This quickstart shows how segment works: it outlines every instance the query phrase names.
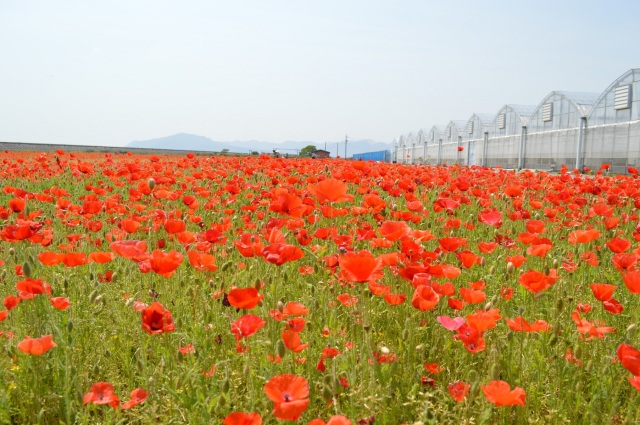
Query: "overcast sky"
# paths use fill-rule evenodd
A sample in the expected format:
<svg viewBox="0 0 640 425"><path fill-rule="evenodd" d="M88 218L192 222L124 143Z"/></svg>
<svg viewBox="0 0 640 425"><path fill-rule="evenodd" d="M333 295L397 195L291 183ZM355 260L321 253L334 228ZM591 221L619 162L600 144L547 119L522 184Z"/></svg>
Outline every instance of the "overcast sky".
<svg viewBox="0 0 640 425"><path fill-rule="evenodd" d="M640 1L562 0L511 1L397 0L340 0L164 1L160 0L60 1L0 0L0 137L1 141L125 146L128 142L167 136L181 132L206 136L219 141L242 140L336 142L348 134L351 139L370 139L390 143L401 134L456 120L467 120L474 112L495 114L505 103L537 105L550 91L559 90L602 93L622 73L640 65L638 43Z"/></svg>

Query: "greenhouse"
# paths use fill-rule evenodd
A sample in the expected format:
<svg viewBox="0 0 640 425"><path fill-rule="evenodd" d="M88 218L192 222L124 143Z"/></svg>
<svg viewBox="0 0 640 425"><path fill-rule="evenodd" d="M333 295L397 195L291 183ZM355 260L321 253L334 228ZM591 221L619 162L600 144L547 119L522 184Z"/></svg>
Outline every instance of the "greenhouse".
<svg viewBox="0 0 640 425"><path fill-rule="evenodd" d="M467 122L454 120L443 126L436 126L403 135L393 146L392 158L399 162L415 164L448 164L477 165L518 169L525 168L558 170L562 167L599 169L605 163L613 172L624 173L630 167L640 167L640 95L640 67L628 71L612 83L602 94L553 91L543 98L537 106L506 104L495 114L473 114Z"/></svg>

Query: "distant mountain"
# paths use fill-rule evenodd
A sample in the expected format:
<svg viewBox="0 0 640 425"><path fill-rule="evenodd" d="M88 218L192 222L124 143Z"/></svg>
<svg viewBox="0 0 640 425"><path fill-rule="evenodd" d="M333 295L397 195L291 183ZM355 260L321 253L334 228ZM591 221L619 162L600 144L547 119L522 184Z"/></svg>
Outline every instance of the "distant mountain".
<svg viewBox="0 0 640 425"><path fill-rule="evenodd" d="M261 153L271 153L275 149L279 150L281 154L295 154L301 149L309 145L313 145L320 149L325 149L325 143L318 143L307 141L288 141L281 143L276 143L257 141L239 141L223 142L215 141L207 137L184 133L180 133L171 136L143 141L134 141L128 144L127 147L167 149L173 149L210 152L219 152L227 148L229 152L242 153L248 153L252 151L257 151ZM392 149L390 144L364 139L366 140L348 140L347 147L347 156L351 158L352 154ZM326 143L326 149L334 158L338 150L340 156L344 156L344 141Z"/></svg>

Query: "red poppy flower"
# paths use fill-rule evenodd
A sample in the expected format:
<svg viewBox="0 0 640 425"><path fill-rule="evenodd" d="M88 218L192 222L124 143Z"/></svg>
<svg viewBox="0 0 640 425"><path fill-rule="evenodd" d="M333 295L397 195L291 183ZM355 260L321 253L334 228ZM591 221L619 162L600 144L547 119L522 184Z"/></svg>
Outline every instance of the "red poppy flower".
<svg viewBox="0 0 640 425"><path fill-rule="evenodd" d="M629 270L633 268L636 264L638 260L634 254L617 253L612 257L612 261L616 270L620 271Z"/></svg>
<svg viewBox="0 0 640 425"><path fill-rule="evenodd" d="M304 377L289 374L283 374L272 377L265 385L264 388L265 393L270 400L274 402L274 416L278 419L296 421L307 408L309 403L308 397L309 393L308 383Z"/></svg>
<svg viewBox="0 0 640 425"><path fill-rule="evenodd" d="M467 241L466 238L454 237L446 237L438 239L439 244L445 251L449 252L453 252L457 250L461 247L466 245Z"/></svg>
<svg viewBox="0 0 640 425"><path fill-rule="evenodd" d="M612 252L617 254L622 253L628 250L631 246L631 245L630 241L616 237L615 237L610 240L610 241L606 243L607 246Z"/></svg>
<svg viewBox="0 0 640 425"><path fill-rule="evenodd" d="M232 306L240 309L244 309L249 310L257 306L259 302L263 299L263 295L260 295L256 289L252 287L248 288L235 288L231 290L228 294L227 298L229 302Z"/></svg>
<svg viewBox="0 0 640 425"><path fill-rule="evenodd" d="M497 320L501 319L501 315L499 313L499 309L492 309L488 310L478 310L474 313L467 316L466 321L469 326L481 333L487 330L495 327Z"/></svg>
<svg viewBox="0 0 640 425"><path fill-rule="evenodd" d="M590 287L596 299L603 302L608 300L612 297L613 293L617 287L616 285L606 284L599 284L595 283L590 285Z"/></svg>
<svg viewBox="0 0 640 425"><path fill-rule="evenodd" d="M8 295L4 300L3 303L5 307L8 311L10 311L16 307L20 302L20 298L16 297L12 295Z"/></svg>
<svg viewBox="0 0 640 425"><path fill-rule="evenodd" d="M144 272L147 270L151 270L162 276L167 278L172 276L174 272L181 264L183 260L183 255L174 250L166 253L159 250L154 250L152 254L145 260L139 263L140 270Z"/></svg>
<svg viewBox="0 0 640 425"><path fill-rule="evenodd" d="M231 324L231 331L235 336L236 340L239 341L243 338L247 338L254 334L266 324L264 320L258 316L249 314L242 316Z"/></svg>
<svg viewBox="0 0 640 425"><path fill-rule="evenodd" d="M433 289L430 285L419 285L415 290L412 299L411 304L417 309L421 311L426 311L431 310L436 307L439 301L439 296Z"/></svg>
<svg viewBox="0 0 640 425"><path fill-rule="evenodd" d="M587 230L577 230L570 233L568 237L568 243L573 244L588 243L600 237L600 232L596 229L591 229Z"/></svg>
<svg viewBox="0 0 640 425"><path fill-rule="evenodd" d="M505 318L506 323L511 330L518 332L520 331L525 332L546 332L550 331L551 327L546 321L542 320L538 320L533 323L529 323L522 317L517 317L513 319Z"/></svg>
<svg viewBox="0 0 640 425"><path fill-rule="evenodd" d="M306 348L307 348L309 344L302 344L301 339L298 332L295 332L291 330L284 330L281 335L284 343L285 347L296 353L300 353Z"/></svg>
<svg viewBox="0 0 640 425"><path fill-rule="evenodd" d="M223 420L223 425L262 425L262 420L261 416L257 413L233 412L225 417Z"/></svg>
<svg viewBox="0 0 640 425"><path fill-rule="evenodd" d="M295 261L303 257L304 257L304 252L297 246L284 243L273 243L263 249L262 254L266 261L276 265L280 266L288 262Z"/></svg>
<svg viewBox="0 0 640 425"><path fill-rule="evenodd" d="M257 235L244 233L240 237L240 239L235 241L234 244L242 256L246 257L261 256L264 249L264 245L260 241L260 236Z"/></svg>
<svg viewBox="0 0 640 425"><path fill-rule="evenodd" d="M142 311L142 327L148 334L158 334L175 331L175 327L172 316L170 311L166 309L163 305L158 302L154 302Z"/></svg>
<svg viewBox="0 0 640 425"><path fill-rule="evenodd" d="M31 338L30 336L26 336L24 340L20 342L17 346L18 349L27 354L39 356L45 353L58 345L52 340L52 335L45 335L38 338Z"/></svg>
<svg viewBox="0 0 640 425"><path fill-rule="evenodd" d="M319 203L324 204L328 202L332 202L353 201L353 195L347 194L348 186L343 182L333 178L329 178L319 182L315 186L309 185L308 190L315 196Z"/></svg>
<svg viewBox="0 0 640 425"><path fill-rule="evenodd" d="M467 396L469 392L471 386L467 383L462 381L458 381L448 385L448 391L452 398L453 398L458 402L462 402Z"/></svg>
<svg viewBox="0 0 640 425"><path fill-rule="evenodd" d="M497 406L518 405L525 406L526 393L522 388L517 387L512 390L507 382L497 380L491 382L485 386L481 387L486 399Z"/></svg>
<svg viewBox="0 0 640 425"><path fill-rule="evenodd" d="M366 249L358 252L348 252L338 258L340 269L340 277L346 281L351 282L371 282L383 277L382 262Z"/></svg>
<svg viewBox="0 0 640 425"><path fill-rule="evenodd" d="M529 232L534 233L543 233L545 228L545 224L543 221L539 220L528 220L525 224L526 227Z"/></svg>
<svg viewBox="0 0 640 425"><path fill-rule="evenodd" d="M145 389L141 388L137 388L130 393L130 399L121 406L122 409L128 409L144 402L147 398L149 394Z"/></svg>
<svg viewBox="0 0 640 425"><path fill-rule="evenodd" d="M102 264L109 262L115 259L115 254L112 252L91 252L88 257L91 262Z"/></svg>
<svg viewBox="0 0 640 425"><path fill-rule="evenodd" d="M377 229L382 237L390 241L396 241L407 235L411 232L411 228L403 221L386 221Z"/></svg>
<svg viewBox="0 0 640 425"><path fill-rule="evenodd" d="M90 262L85 253L67 253L62 256L62 263L67 267L74 267L86 264Z"/></svg>
<svg viewBox="0 0 640 425"><path fill-rule="evenodd" d="M215 263L215 256L208 254L204 253L200 253L191 249L187 254L190 265L198 270L203 271L215 272L217 270L217 266Z"/></svg>
<svg viewBox="0 0 640 425"><path fill-rule="evenodd" d="M486 299L486 294L484 291L471 289L472 288L460 288L459 291L460 296L464 299L464 301L470 304L478 304L484 302Z"/></svg>
<svg viewBox="0 0 640 425"><path fill-rule="evenodd" d="M484 210L478 214L478 221L485 224L498 228L499 228L503 225L502 218L502 213L496 210Z"/></svg>
<svg viewBox="0 0 640 425"><path fill-rule="evenodd" d="M556 282L557 277L550 275L548 276L541 272L533 270L529 270L520 275L519 279L519 283L531 292L536 293L546 289Z"/></svg>
<svg viewBox="0 0 640 425"><path fill-rule="evenodd" d="M90 392L85 394L83 400L83 404L93 403L98 405L103 404L108 404L114 408L118 408L120 401L117 395L113 391L114 387L111 383L105 382L99 382L92 385L90 389Z"/></svg>
<svg viewBox="0 0 640 425"><path fill-rule="evenodd" d="M38 258L41 263L46 266L54 266L62 262L62 260L64 255L59 253L51 252L42 252L38 254Z"/></svg>
<svg viewBox="0 0 640 425"><path fill-rule="evenodd" d="M616 353L617 357L621 364L635 376L640 376L640 350L638 350L634 347L628 344L620 344L617 349Z"/></svg>
<svg viewBox="0 0 640 425"><path fill-rule="evenodd" d="M54 297L50 298L50 300L51 304L57 309L62 310L66 310L70 305L68 298L62 297Z"/></svg>
<svg viewBox="0 0 640 425"><path fill-rule="evenodd" d="M147 246L146 242L142 241L134 240L123 240L110 243L110 249L118 255L132 260L138 262L144 260L148 255L146 251L147 250Z"/></svg>
<svg viewBox="0 0 640 425"><path fill-rule="evenodd" d="M623 273L622 275L625 285L630 292L634 294L640 294L640 271L634 271L628 271L627 273Z"/></svg>
<svg viewBox="0 0 640 425"><path fill-rule="evenodd" d="M478 245L479 250L483 253L492 253L499 244L495 242L479 242Z"/></svg>

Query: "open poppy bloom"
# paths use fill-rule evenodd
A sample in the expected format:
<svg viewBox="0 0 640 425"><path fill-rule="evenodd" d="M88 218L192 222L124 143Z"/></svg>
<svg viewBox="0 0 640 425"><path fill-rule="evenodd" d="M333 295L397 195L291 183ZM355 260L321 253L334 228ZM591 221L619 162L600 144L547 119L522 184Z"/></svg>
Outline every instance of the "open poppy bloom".
<svg viewBox="0 0 640 425"><path fill-rule="evenodd" d="M448 391L452 398L453 398L458 402L462 402L466 398L468 394L471 386L467 383L462 381L458 381L448 385Z"/></svg>
<svg viewBox="0 0 640 425"><path fill-rule="evenodd" d="M280 266L288 262L295 261L303 257L305 253L297 246L284 243L274 243L263 248L262 254L266 261L276 265Z"/></svg>
<svg viewBox="0 0 640 425"><path fill-rule="evenodd" d="M351 201L354 199L353 195L347 194L348 186L343 182L333 178L329 178L319 182L314 186L309 186L308 188L309 192L315 196L319 203L324 204L324 203L333 202Z"/></svg>
<svg viewBox="0 0 640 425"><path fill-rule="evenodd" d="M274 402L274 409L273 414L278 419L294 421L298 419L302 413L306 410L309 404L309 399L307 398L309 394L308 381L303 377L290 374L283 374L272 377L265 385L264 388L265 393L270 400Z"/></svg>
<svg viewBox="0 0 640 425"><path fill-rule="evenodd" d="M640 351L634 347L628 344L620 344L617 349L616 352L617 357L621 364L635 376L640 376Z"/></svg>
<svg viewBox="0 0 640 425"><path fill-rule="evenodd" d="M158 334L175 331L175 326L172 317L171 312L158 302L154 302L142 311L142 327L148 334Z"/></svg>
<svg viewBox="0 0 640 425"><path fill-rule="evenodd" d="M17 345L17 348L21 351L27 354L39 356L45 353L58 345L52 340L52 335L45 335L38 338L31 338L30 336L26 336L24 340Z"/></svg>
<svg viewBox="0 0 640 425"><path fill-rule="evenodd" d="M512 390L507 382L497 380L491 382L485 386L481 387L486 399L497 406L519 405L523 406L525 405L526 393L522 388L517 387Z"/></svg>
<svg viewBox="0 0 640 425"><path fill-rule="evenodd" d="M225 417L223 420L223 425L262 425L262 419L259 414L254 412L250 413L240 412L233 412Z"/></svg>
<svg viewBox="0 0 640 425"><path fill-rule="evenodd" d="M252 287L247 288L234 288L229 292L227 297L228 301L232 306L236 308L249 310L252 309L259 304L259 302L263 299L263 295L260 295L256 289Z"/></svg>
<svg viewBox="0 0 640 425"><path fill-rule="evenodd" d="M351 251L339 257L340 273L341 278L348 282L369 282L377 280L383 276L382 264L380 260L367 250L356 252Z"/></svg>
<svg viewBox="0 0 640 425"><path fill-rule="evenodd" d="M149 394L145 389L141 388L137 388L130 393L130 399L121 406L122 409L128 409L137 405L145 401Z"/></svg>
<svg viewBox="0 0 640 425"><path fill-rule="evenodd" d="M231 331L235 336L236 340L239 341L243 338L246 338L254 334L266 324L264 320L258 316L249 314L242 316L231 324Z"/></svg>
<svg viewBox="0 0 640 425"><path fill-rule="evenodd" d="M114 387L111 383L105 382L99 382L92 385L89 392L84 395L83 400L83 404L93 403L98 405L103 404L108 404L114 408L118 408L120 401L118 397L114 392Z"/></svg>

